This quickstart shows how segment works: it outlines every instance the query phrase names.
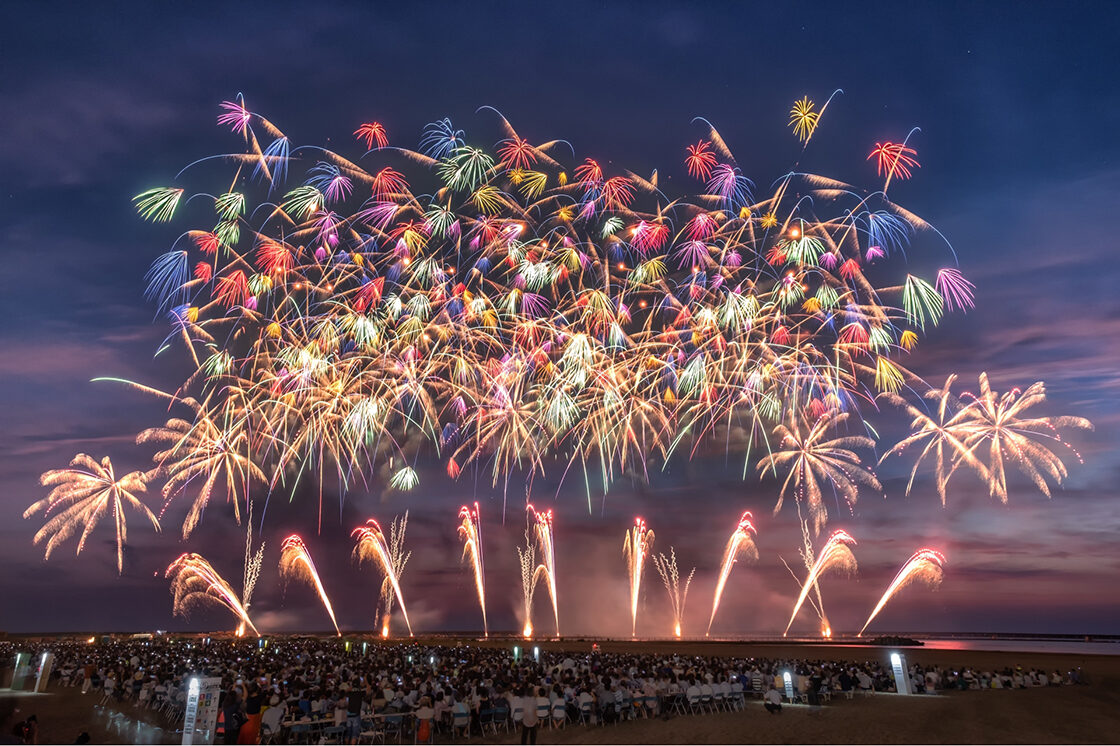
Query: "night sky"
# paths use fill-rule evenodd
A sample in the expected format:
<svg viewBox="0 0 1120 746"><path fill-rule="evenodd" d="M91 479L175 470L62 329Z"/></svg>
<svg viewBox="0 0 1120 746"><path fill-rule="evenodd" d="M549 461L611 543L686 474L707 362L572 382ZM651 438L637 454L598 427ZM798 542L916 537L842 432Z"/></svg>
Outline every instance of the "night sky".
<svg viewBox="0 0 1120 746"><path fill-rule="evenodd" d="M215 124L219 102L243 92L250 108L277 123L296 144L323 144L355 157L362 152L350 133L362 122L378 119L397 143L414 147L425 123L446 116L487 148L502 136L482 104L497 107L532 143L565 137L579 153L644 175L657 168L670 195L692 188L683 166L684 147L707 134L696 115L714 123L760 189L789 170L799 150L785 123L791 102L805 94L819 102L839 88L802 167L869 188L878 182L866 155L878 140L901 140L912 127L921 165L913 180L892 185L891 198L935 224L951 241L966 275L978 285L976 311L933 329L910 367L936 387L954 370L968 388L986 370L999 390L1045 380L1050 398L1039 414L1088 416L1097 430L1071 435L1086 461L1049 500L1018 478L1004 507L969 473L955 478L943 509L928 477L903 496L910 461L890 459L879 470L887 497L864 493L852 516L833 508L830 528L846 527L859 541L857 579L830 578L822 587L835 629L857 630L899 565L919 546L939 546L950 558L940 591L913 586L879 617L880 630L1120 633L1120 516L1115 508L1120 467L1120 308L1114 222L1120 197L1119 13L1114 3L518 3L359 3L97 4L7 3L0 31L5 73L0 80L1 265L0 388L0 630L13 631L230 627L221 610L173 620L163 568L183 550L203 553L239 587L243 535L219 502L187 544L177 541L180 514L172 507L162 536L133 518L124 576L117 578L111 525L105 521L77 560L70 542L47 564L30 540L41 523L20 513L47 493L36 479L80 452L111 456L119 472L148 467L151 451L133 444L136 433L165 419L161 403L93 377L114 375L171 389L184 377L177 360L152 357L166 331L143 296L143 273L184 227L141 222L129 201L136 192L165 183L194 158L237 149L237 138ZM589 503L580 483L537 482L533 500L556 509L561 627L568 633L624 634L630 628L622 537L636 513L652 524L660 551L673 545L684 567L697 566L685 632L702 633L723 544L742 510L755 512L761 561L735 568L715 632L781 632L798 589L778 557L795 563L799 536L792 508L771 516L778 484L743 472L741 455L672 462L646 486L624 479ZM418 631L479 628L472 580L459 561L455 514L466 500L482 503L492 629L515 629L519 589L514 548L523 533L523 487L511 486L505 527L501 526L502 494L485 477L449 482L434 465L414 493L351 492L343 506L328 485L322 535L315 535L316 494L272 498L265 526L266 563L252 609L261 629L325 629L328 620L305 587L278 588L276 561L280 540L292 530L304 534L345 628L371 628L378 577L350 562L349 530L373 514L383 521L410 509L405 595ZM647 576L642 627L651 635L668 629L665 593L652 569ZM883 433L900 433L902 413L865 411L866 420ZM535 626L550 628L542 592ZM803 612L795 630L812 631L811 615Z"/></svg>

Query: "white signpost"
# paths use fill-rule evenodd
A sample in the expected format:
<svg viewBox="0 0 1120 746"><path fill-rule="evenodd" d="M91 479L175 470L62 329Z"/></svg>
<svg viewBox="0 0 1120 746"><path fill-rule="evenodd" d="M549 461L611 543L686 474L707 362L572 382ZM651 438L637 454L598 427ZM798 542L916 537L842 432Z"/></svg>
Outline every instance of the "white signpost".
<svg viewBox="0 0 1120 746"><path fill-rule="evenodd" d="M215 739L215 729L218 713L218 704L221 687L221 679L217 677L201 678L196 676L189 679L187 703L184 720L182 745L186 746L196 744L213 744Z"/></svg>
<svg viewBox="0 0 1120 746"><path fill-rule="evenodd" d="M897 693L907 695L911 694L908 668L905 655L895 652L890 655L892 670L895 681Z"/></svg>
<svg viewBox="0 0 1120 746"><path fill-rule="evenodd" d="M15 691L21 691L26 689L30 678L32 674L31 669L31 665L32 655L27 653L18 653L15 655L13 677L9 688Z"/></svg>
<svg viewBox="0 0 1120 746"><path fill-rule="evenodd" d="M784 687L787 699L791 702L795 702L795 696L791 672L785 670L782 674L782 678L784 683Z"/></svg>
<svg viewBox="0 0 1120 746"><path fill-rule="evenodd" d="M44 652L40 659L34 689L35 692L45 692L53 666L54 654L49 652Z"/></svg>

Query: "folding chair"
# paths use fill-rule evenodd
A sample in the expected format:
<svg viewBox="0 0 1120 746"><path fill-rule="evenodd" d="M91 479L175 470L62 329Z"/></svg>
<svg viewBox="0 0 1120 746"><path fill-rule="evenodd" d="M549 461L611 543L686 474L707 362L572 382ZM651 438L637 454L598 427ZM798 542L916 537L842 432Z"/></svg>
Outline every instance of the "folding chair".
<svg viewBox="0 0 1120 746"><path fill-rule="evenodd" d="M507 708L495 708L493 711L493 718L492 722L495 734L499 728L504 732L508 732L510 721L510 710Z"/></svg>
<svg viewBox="0 0 1120 746"><path fill-rule="evenodd" d="M332 725L321 729L320 738L320 744L341 744L345 736L346 727L341 725Z"/></svg>
<svg viewBox="0 0 1120 746"><path fill-rule="evenodd" d="M684 695L682 694L675 694L670 701L670 711L676 715L684 715L688 713L690 708Z"/></svg>
<svg viewBox="0 0 1120 746"><path fill-rule="evenodd" d="M479 711L479 725L484 737L489 730L493 729L496 735L496 730L493 719L495 710L491 709L487 709Z"/></svg>
<svg viewBox="0 0 1120 746"><path fill-rule="evenodd" d="M374 744L378 742L384 743L385 739L383 730L377 728L375 720L364 720L362 729L357 740L357 744Z"/></svg>
<svg viewBox="0 0 1120 746"><path fill-rule="evenodd" d="M469 713L458 712L453 714L452 725L452 735L453 739L462 729L462 734L464 738L469 737L470 717Z"/></svg>
<svg viewBox="0 0 1120 746"><path fill-rule="evenodd" d="M563 700L557 700L552 706L551 714L552 728L564 729L567 721L567 708Z"/></svg>
<svg viewBox="0 0 1120 746"><path fill-rule="evenodd" d="M394 714L390 715L386 715L384 719L384 739L386 743L389 737L395 735L399 744L403 742L404 720L404 716L400 714Z"/></svg>

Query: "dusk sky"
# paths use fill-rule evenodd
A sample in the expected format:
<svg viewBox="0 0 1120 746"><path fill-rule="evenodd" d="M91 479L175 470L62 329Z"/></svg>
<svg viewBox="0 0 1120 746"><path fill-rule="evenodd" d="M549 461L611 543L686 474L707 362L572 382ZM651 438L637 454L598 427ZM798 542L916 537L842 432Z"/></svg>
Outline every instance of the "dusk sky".
<svg viewBox="0 0 1120 746"><path fill-rule="evenodd" d="M1038 414L1087 416L1097 429L1069 434L1086 464L1066 456L1071 474L1050 500L1017 476L1005 507L970 473L955 476L943 509L927 471L904 497L911 457L890 458L878 470L886 496L864 492L850 515L833 507L830 528L845 528L857 538L858 576L830 578L821 586L834 629L857 631L898 567L918 546L937 546L949 557L942 588L911 587L881 614L878 630L1120 634L1120 514L1116 509L1120 461L1120 311L1114 222L1120 198L1119 14L1114 3L455 3L383 3L96 4L8 3L0 34L5 74L0 82L3 286L0 296L0 560L4 568L0 631L228 629L229 615L217 610L174 619L163 568L182 551L199 551L239 586L243 534L219 500L187 543L177 539L183 506L172 505L162 535L131 515L124 575L118 578L112 526L104 521L77 559L71 541L46 563L31 538L42 522L20 515L46 492L37 477L81 452L111 456L119 471L149 468L152 449L134 444L137 432L166 420L165 405L122 386L89 381L107 375L173 389L184 377L181 359L155 356L167 326L143 296L145 271L185 227L146 223L135 214L131 196L167 182L195 158L238 150L238 138L215 124L219 102L241 95L298 144L320 144L355 158L364 151L350 133L375 118L401 146L415 147L425 123L446 116L488 149L501 137L489 104L533 142L566 138L577 152L644 175L656 169L669 196L689 188L683 149L708 133L696 116L714 123L760 190L790 170L800 151L786 124L791 103L805 94L820 102L840 88L799 168L870 188L877 184L874 163L864 160L876 142L910 138L922 161L912 180L891 185L891 198L931 222L948 239L977 290L976 309L934 328L907 365L935 387L954 371L968 390L985 370L999 391L1044 380L1049 398ZM757 517L760 560L735 568L713 634L781 633L798 590L780 558L796 567L800 534L790 505L772 516L779 485L734 454L673 462L643 485L623 478L588 502L581 480L537 480L532 501L555 509L561 626L566 633L625 634L630 626L622 534L640 514L686 567L697 566L685 626L702 633L723 545L744 509ZM349 531L367 518L410 512L404 591L418 631L480 628L472 580L459 560L456 513L461 503L479 500L484 522L492 629L515 629L520 592L514 546L522 540L524 489L515 478L502 527L503 494L484 475L449 481L433 463L413 493L358 489L340 506L336 488L325 487L323 532L316 536L317 493L271 497L264 527L266 559L252 610L261 629L322 630L329 625L309 590L296 585L282 594L275 569L280 540L295 530L305 536L344 628L371 629L379 576L352 563ZM668 629L666 595L652 570L646 577L644 629L654 635ZM906 425L902 411L865 408L863 418L883 435L874 462ZM804 611L794 629L807 634L815 627ZM543 601L535 622L548 629Z"/></svg>

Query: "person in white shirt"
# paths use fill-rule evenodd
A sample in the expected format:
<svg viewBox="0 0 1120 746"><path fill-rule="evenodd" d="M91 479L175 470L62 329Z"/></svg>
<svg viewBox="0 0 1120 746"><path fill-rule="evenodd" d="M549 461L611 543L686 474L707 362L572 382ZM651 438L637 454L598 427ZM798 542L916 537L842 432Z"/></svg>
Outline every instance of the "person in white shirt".
<svg viewBox="0 0 1120 746"><path fill-rule="evenodd" d="M593 711L593 705L594 699L590 692L582 688L577 697L581 713Z"/></svg>
<svg viewBox="0 0 1120 746"><path fill-rule="evenodd" d="M780 713L782 709L781 699L781 695L775 687L771 686L764 696L764 705L769 714Z"/></svg>
<svg viewBox="0 0 1120 746"><path fill-rule="evenodd" d="M689 685L686 691L686 698L691 708L698 706L701 696L701 690L694 681L690 680Z"/></svg>
<svg viewBox="0 0 1120 746"><path fill-rule="evenodd" d="M535 704L537 699L536 694L536 687L531 687L526 690L525 695L520 699L523 703L521 744L536 744L536 733L539 722L537 710Z"/></svg>

